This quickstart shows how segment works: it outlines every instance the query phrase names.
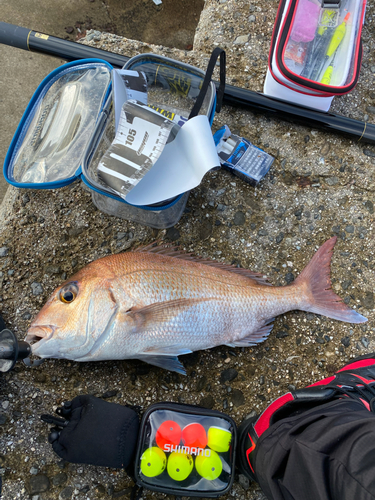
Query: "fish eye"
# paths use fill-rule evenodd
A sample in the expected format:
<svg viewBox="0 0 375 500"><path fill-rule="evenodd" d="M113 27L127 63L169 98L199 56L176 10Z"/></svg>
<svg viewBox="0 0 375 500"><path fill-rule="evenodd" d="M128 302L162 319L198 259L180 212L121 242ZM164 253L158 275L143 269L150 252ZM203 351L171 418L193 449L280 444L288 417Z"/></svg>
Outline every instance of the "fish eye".
<svg viewBox="0 0 375 500"><path fill-rule="evenodd" d="M60 291L59 296L60 300L65 303L70 303L74 301L78 294L78 287L75 283L70 283L62 288Z"/></svg>

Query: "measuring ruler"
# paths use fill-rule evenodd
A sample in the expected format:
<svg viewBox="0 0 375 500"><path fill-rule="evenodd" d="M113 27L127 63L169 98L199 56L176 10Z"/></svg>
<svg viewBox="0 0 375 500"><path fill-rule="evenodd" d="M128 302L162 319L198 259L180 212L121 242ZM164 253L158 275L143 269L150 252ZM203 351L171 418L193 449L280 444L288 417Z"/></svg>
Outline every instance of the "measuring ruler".
<svg viewBox="0 0 375 500"><path fill-rule="evenodd" d="M121 197L125 198L126 194L139 182L155 163L161 154L166 144L175 137L180 127L170 120L143 104L135 101L127 101L122 108L118 129L114 140L100 161L98 168L98 176L110 187L118 193Z"/></svg>

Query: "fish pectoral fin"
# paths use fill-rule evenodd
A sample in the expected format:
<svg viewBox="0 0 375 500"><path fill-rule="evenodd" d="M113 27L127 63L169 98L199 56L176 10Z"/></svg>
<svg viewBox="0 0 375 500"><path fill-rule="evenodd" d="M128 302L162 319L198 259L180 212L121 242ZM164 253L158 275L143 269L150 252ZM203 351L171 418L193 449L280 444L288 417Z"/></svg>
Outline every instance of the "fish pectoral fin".
<svg viewBox="0 0 375 500"><path fill-rule="evenodd" d="M273 327L273 323L274 317L269 322L254 332L247 336L241 339L230 344L225 344L231 347L246 347L255 345L260 342L264 341L265 339L270 333Z"/></svg>
<svg viewBox="0 0 375 500"><path fill-rule="evenodd" d="M151 324L166 322L171 320L185 310L193 306L206 301L213 300L209 298L192 299L194 298L184 299L185 298L155 303L142 307L134 307L123 313L128 319L131 318L134 322L137 329L137 333L139 333L139 329L146 329Z"/></svg>
<svg viewBox="0 0 375 500"><path fill-rule="evenodd" d="M161 368L176 372L186 376L186 371L182 363L178 360L177 356L168 355L146 354L144 355L140 355L136 358L145 362Z"/></svg>

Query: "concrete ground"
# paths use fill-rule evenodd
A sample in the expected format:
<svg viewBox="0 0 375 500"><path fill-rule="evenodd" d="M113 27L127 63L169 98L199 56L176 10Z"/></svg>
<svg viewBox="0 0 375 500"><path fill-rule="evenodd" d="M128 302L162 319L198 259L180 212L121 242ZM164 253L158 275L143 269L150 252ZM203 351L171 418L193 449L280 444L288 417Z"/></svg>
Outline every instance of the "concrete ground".
<svg viewBox="0 0 375 500"><path fill-rule="evenodd" d="M70 40L75 40L89 28L115 33L137 40L181 48L191 48L196 26L205 0L164 0L162 5L156 6L152 0L130 0L126 2L119 0L63 0L39 0L32 2L25 0L1 0L0 21L20 26ZM36 88L45 76L65 61L39 54L35 54L5 45L0 45L0 60L1 64L0 77L0 164L2 168L5 156L15 131L26 107ZM0 174L0 201L2 200L8 185Z"/></svg>
<svg viewBox="0 0 375 500"><path fill-rule="evenodd" d="M33 319L57 287L95 259L128 251L155 241L162 241L205 258L264 273L274 286L291 286L285 294L279 290L282 299L291 296L295 280L320 246L333 237L338 238L332 253L331 274L332 288L344 303L367 318L367 322L356 324L347 323L310 312L290 311L276 317L273 328L267 339L252 347L230 347L226 336L219 338L221 345L179 357L188 375L184 376L133 359L81 362L65 359L48 359L39 366L30 368L19 362L14 370L0 377L0 472L3 476L3 495L5 500L108 500L130 497L134 482L123 470L70 463L56 455L47 439L49 427L39 419L80 394L92 394L114 403L136 405L144 412L153 403L168 401L198 405L219 410L231 416L238 426L246 416L259 414L278 396L329 376L355 357L375 351L375 260L374 231L375 179L375 147L338 135L254 114L248 110L224 105L221 112L216 114L213 126L215 130L225 124L235 133L245 137L275 157L271 170L255 188L222 169L209 172L198 187L192 190L181 217L170 229L155 229L128 217L111 216L94 205L91 194L78 183L53 191L9 189L0 208L0 314L19 339L23 339ZM226 49L228 83L261 92L266 72L269 47L279 0L206 0L195 35L193 51L180 50L133 41L111 34L97 34L84 42L88 44L129 55L150 51L177 59L205 69L212 49L218 45ZM375 3L368 2L363 35L364 56L359 81L354 91L334 101L333 112L375 123ZM233 488L221 500L266 500L259 487L236 472ZM145 489L142 494L143 500L168 499L172 497ZM90 318L82 328L75 328L76 339L84 331L96 336ZM233 295L229 294L219 313L226 316ZM99 301L97 315L107 314L103 302ZM205 318L208 332L217 316ZM86 307L95 310L94 300L88 300ZM312 281L319 273L325 265L311 273ZM183 337L176 345L182 345L187 341ZM79 282L80 291L88 285ZM65 340L67 352L72 345ZM67 306L75 308L78 301Z"/></svg>
<svg viewBox="0 0 375 500"><path fill-rule="evenodd" d="M15 131L26 107L36 88L45 76L65 61L50 57L25 51L5 45L0 45L0 59L1 63L0 82L0 112L1 116L0 129L0 164L3 165L6 153ZM39 0L33 3L26 0L8 1L2 0L0 21L6 22L64 38L67 34L65 28L82 17L84 20L94 9L94 16L107 16L106 10L101 2L92 3L85 0L67 0L63 2L56 0ZM1 175L0 184L0 200L2 199L8 186Z"/></svg>

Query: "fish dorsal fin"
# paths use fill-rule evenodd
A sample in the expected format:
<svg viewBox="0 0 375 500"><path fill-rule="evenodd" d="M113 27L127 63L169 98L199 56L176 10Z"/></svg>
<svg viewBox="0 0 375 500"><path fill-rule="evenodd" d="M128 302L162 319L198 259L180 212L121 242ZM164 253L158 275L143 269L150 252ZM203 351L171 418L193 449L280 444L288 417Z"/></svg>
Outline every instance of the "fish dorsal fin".
<svg viewBox="0 0 375 500"><path fill-rule="evenodd" d="M145 246L138 247L134 252L158 254L167 256L191 262L195 262L216 268L222 270L231 272L249 278L258 284L272 286L267 277L261 273L252 271L247 269L241 268L207 259L197 256L192 253L187 253L180 249L180 247L156 242Z"/></svg>
<svg viewBox="0 0 375 500"><path fill-rule="evenodd" d="M137 328L139 334L139 329L146 330L151 324L160 323L164 323L170 321L179 314L185 310L193 306L207 301L214 300L210 298L200 298L196 299L192 298L182 298L169 301L159 302L142 307L134 307L123 313L125 315L133 320Z"/></svg>

